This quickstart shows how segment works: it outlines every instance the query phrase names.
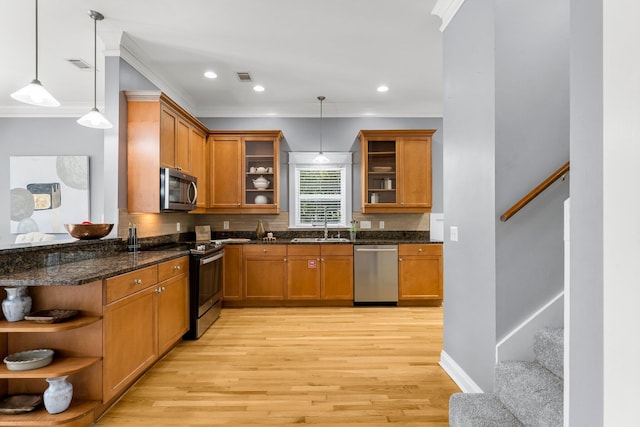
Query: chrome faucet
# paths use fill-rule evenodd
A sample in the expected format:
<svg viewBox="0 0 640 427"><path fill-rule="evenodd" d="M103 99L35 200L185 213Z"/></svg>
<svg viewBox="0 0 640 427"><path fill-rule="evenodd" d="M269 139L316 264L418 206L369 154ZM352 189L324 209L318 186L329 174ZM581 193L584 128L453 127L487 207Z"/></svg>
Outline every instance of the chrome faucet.
<svg viewBox="0 0 640 427"><path fill-rule="evenodd" d="M324 239L328 239L328 228L327 213L327 209L328 208L324 207Z"/></svg>

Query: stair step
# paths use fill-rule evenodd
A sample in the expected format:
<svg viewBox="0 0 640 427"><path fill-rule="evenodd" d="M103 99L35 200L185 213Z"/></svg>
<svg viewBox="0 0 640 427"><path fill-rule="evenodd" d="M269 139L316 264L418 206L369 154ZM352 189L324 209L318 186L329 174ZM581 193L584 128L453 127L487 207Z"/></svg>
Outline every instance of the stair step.
<svg viewBox="0 0 640 427"><path fill-rule="evenodd" d="M495 394L489 393L457 393L450 396L449 409L449 422L451 427L518 427L523 426L514 416L502 403Z"/></svg>
<svg viewBox="0 0 640 427"><path fill-rule="evenodd" d="M536 361L559 377L563 379L564 358L563 360L564 342L564 328L544 328L537 333L534 340L534 352Z"/></svg>
<svg viewBox="0 0 640 427"><path fill-rule="evenodd" d="M561 427L563 423L563 380L536 362L512 361L498 362L495 373L495 392L499 399L524 425L529 426Z"/></svg>

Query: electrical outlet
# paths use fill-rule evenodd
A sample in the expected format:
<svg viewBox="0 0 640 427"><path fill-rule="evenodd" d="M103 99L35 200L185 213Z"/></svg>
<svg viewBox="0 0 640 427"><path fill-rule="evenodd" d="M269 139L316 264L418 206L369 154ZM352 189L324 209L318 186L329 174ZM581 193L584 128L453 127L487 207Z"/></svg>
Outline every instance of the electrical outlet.
<svg viewBox="0 0 640 427"><path fill-rule="evenodd" d="M450 226L450 240L453 241L458 241L458 227L456 226Z"/></svg>
<svg viewBox="0 0 640 427"><path fill-rule="evenodd" d="M227 220L223 221L223 228L224 230L228 230L229 228L229 221L225 221Z"/></svg>
<svg viewBox="0 0 640 427"><path fill-rule="evenodd" d="M176 231L179 231L177 232L181 231L181 226L180 222L177 222L176 225Z"/></svg>
<svg viewBox="0 0 640 427"><path fill-rule="evenodd" d="M383 229L385 228L385 224L384 221L380 220L382 221L379 221L379 229Z"/></svg>
<svg viewBox="0 0 640 427"><path fill-rule="evenodd" d="M363 229L371 229L371 221L360 221L360 228Z"/></svg>

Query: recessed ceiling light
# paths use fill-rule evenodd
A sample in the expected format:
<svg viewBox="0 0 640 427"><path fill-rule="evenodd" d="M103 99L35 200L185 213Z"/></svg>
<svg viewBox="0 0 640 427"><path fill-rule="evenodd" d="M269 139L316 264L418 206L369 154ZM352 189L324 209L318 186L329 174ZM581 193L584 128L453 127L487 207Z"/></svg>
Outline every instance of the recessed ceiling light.
<svg viewBox="0 0 640 427"><path fill-rule="evenodd" d="M261 92L265 91L265 88L263 86L259 85L255 85L253 88L253 90L257 92Z"/></svg>
<svg viewBox="0 0 640 427"><path fill-rule="evenodd" d="M214 79L217 78L217 74L215 72L211 71L206 71L204 74L205 77L210 79Z"/></svg>
<svg viewBox="0 0 640 427"><path fill-rule="evenodd" d="M382 85L377 88L378 93L379 92L387 92L389 90L388 86L384 85Z"/></svg>

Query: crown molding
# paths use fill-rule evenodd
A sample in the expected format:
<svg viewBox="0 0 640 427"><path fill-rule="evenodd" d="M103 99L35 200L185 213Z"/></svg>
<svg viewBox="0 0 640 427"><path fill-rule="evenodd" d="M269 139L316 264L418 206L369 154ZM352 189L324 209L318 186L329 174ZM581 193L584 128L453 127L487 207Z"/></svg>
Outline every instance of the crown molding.
<svg viewBox="0 0 640 427"><path fill-rule="evenodd" d="M443 32L453 18L461 7L465 0L438 0L431 13L433 15L440 17L442 21L442 25L440 27L440 31Z"/></svg>
<svg viewBox="0 0 640 427"><path fill-rule="evenodd" d="M193 103L188 100L181 92L175 89L161 77L149 68L135 53L136 50L134 41L124 33L120 45L120 57L146 78L174 101L178 103L183 108L191 113L193 110Z"/></svg>

